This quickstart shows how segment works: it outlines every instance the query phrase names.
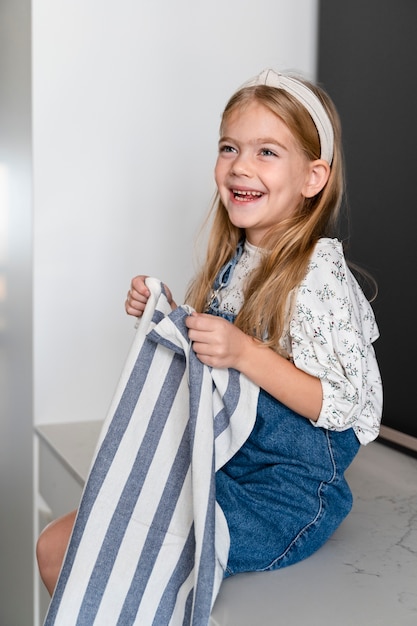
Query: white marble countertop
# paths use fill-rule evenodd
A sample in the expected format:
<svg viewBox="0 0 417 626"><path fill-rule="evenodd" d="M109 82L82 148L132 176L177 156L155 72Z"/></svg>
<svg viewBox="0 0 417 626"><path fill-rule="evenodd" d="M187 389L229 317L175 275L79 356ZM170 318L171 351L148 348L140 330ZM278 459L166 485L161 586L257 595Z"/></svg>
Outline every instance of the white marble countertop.
<svg viewBox="0 0 417 626"><path fill-rule="evenodd" d="M212 614L211 626L355 626L417 626L417 459L375 442L361 449L347 474L354 496L354 504L352 512L326 545L306 561L276 572L245 574L228 579L223 583ZM38 426L37 432L81 483L85 480L101 427L100 421L84 423Z"/></svg>
<svg viewBox="0 0 417 626"><path fill-rule="evenodd" d="M277 572L248 574L226 580L223 584L213 612L214 624L224 626L286 625L291 626L417 626L417 460L379 443L373 443L361 449L347 473L354 497L353 511L326 545L307 560ZM240 611L231 616L228 608L240 606ZM257 620L257 608L262 606L262 618Z"/></svg>

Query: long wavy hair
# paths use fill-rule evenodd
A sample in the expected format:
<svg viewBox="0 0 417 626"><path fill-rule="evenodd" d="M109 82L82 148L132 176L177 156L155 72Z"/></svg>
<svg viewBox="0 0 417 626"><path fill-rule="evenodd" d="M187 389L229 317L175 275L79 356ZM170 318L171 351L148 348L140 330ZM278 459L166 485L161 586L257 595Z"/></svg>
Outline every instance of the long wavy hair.
<svg viewBox="0 0 417 626"><path fill-rule="evenodd" d="M291 293L300 283L306 274L310 257L319 237L336 237L340 209L344 188L344 175L340 120L334 105L324 90L306 81L302 81L318 96L327 112L334 128L334 151L329 178L323 189L313 198L304 198L293 215L273 226L264 237L260 246L263 252L260 264L250 275L244 289L244 302L235 322L242 331L262 341L277 351L281 351L279 342L284 330ZM233 95L227 104L221 120L221 131L233 112L253 102L259 102L280 118L289 128L302 151L310 161L320 159L320 143L317 130L308 112L300 102L284 90L263 85L242 88ZM186 299L197 311L204 312L215 279L220 269L234 254L238 242L244 235L244 231L231 223L226 210L217 193L210 215L211 229L208 241L206 260L188 288Z"/></svg>

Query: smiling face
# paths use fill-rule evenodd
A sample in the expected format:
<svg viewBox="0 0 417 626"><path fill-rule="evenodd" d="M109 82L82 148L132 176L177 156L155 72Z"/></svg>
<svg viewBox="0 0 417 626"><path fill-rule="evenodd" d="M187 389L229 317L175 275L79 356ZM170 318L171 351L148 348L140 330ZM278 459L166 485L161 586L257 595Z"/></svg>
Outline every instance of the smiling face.
<svg viewBox="0 0 417 626"><path fill-rule="evenodd" d="M249 242L255 245L259 245L263 237L272 226L289 217L298 209L304 197L311 197L310 188L314 164L303 154L292 133L282 120L264 105L254 100L248 104L233 111L223 124L215 170L215 178L221 199L234 226L244 229Z"/></svg>

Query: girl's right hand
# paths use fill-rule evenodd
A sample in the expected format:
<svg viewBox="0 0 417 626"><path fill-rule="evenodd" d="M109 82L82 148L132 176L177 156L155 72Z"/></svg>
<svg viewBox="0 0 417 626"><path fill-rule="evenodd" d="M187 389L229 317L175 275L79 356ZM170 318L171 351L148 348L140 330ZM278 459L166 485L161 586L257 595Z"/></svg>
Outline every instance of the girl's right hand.
<svg viewBox="0 0 417 626"><path fill-rule="evenodd" d="M125 302L125 309L127 314L137 317L141 317L145 309L150 293L148 288L145 283L146 275L138 275L132 279L130 289L127 294L127 298ZM168 301L173 309L177 307L172 298L172 294L168 287L164 285L167 295Z"/></svg>
<svg viewBox="0 0 417 626"><path fill-rule="evenodd" d="M138 275L132 279L125 303L125 309L127 314L137 317L141 317L144 311L148 299L150 295L150 293L145 283L146 275Z"/></svg>

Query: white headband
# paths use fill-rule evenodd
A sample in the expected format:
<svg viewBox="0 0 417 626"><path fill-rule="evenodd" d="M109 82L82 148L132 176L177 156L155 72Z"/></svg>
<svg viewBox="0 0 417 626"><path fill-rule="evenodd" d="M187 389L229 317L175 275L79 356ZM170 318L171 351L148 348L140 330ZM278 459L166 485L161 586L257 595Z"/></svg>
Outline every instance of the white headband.
<svg viewBox="0 0 417 626"><path fill-rule="evenodd" d="M274 70L266 69L260 73L257 77L246 82L242 87L264 85L282 89L286 91L296 98L307 110L312 118L318 132L321 148L321 158L331 164L333 157L334 134L332 125L328 115L324 107L316 95L303 83L295 78L275 72Z"/></svg>

